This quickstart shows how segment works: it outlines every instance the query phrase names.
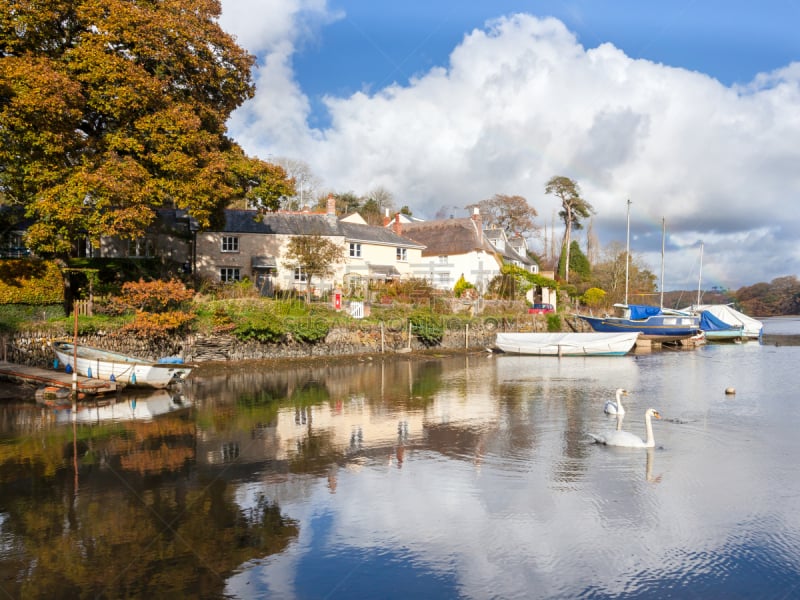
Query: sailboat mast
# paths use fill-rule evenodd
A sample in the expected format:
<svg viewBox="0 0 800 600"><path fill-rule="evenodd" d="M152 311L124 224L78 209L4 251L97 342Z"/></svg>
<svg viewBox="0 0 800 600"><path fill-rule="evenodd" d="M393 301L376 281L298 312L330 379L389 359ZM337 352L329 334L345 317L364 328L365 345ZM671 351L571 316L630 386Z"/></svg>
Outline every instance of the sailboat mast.
<svg viewBox="0 0 800 600"><path fill-rule="evenodd" d="M662 239L661 262L661 283L660 308L663 309L664 285L664 265L665 243L665 218L662 217Z"/></svg>
<svg viewBox="0 0 800 600"><path fill-rule="evenodd" d="M703 254L704 244L705 243L701 242L700 251L699 277L698 281L697 306L699 306L701 301L701 288L702 276Z"/></svg>
<svg viewBox="0 0 800 600"><path fill-rule="evenodd" d="M625 283L625 297L624 301L626 306L628 303L629 270L629 265L630 259L629 255L630 237L630 208L631 202L629 198L627 201L627 210L626 233L626 260Z"/></svg>

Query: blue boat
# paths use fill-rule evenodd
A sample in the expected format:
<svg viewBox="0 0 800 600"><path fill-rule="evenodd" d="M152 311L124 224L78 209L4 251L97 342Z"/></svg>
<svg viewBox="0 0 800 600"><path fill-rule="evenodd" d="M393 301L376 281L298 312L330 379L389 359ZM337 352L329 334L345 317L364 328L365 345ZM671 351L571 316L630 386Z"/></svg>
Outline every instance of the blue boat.
<svg viewBox="0 0 800 600"><path fill-rule="evenodd" d="M576 315L588 323L595 332L639 332L639 339L663 342L673 342L688 339L699 334L701 330L699 316L687 312L644 305L614 304L616 308L621 310L621 316L606 316L598 317L583 315Z"/></svg>

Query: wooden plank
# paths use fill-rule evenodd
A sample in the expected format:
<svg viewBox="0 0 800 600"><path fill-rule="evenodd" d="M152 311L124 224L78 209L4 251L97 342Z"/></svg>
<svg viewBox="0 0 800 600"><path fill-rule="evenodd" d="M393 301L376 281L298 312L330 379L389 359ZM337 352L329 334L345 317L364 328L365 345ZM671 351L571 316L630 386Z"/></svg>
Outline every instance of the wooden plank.
<svg viewBox="0 0 800 600"><path fill-rule="evenodd" d="M72 383L73 375L61 371L51 370L5 362L0 362L0 377L19 382L54 386L72 389ZM116 391L117 386L116 382L77 376L77 389L79 393L88 394L101 394Z"/></svg>

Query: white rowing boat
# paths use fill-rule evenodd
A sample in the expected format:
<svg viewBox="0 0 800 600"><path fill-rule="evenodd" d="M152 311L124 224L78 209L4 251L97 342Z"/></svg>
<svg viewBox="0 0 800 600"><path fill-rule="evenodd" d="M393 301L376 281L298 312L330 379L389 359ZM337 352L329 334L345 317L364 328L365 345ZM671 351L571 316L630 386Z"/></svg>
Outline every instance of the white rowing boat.
<svg viewBox="0 0 800 600"><path fill-rule="evenodd" d="M634 346L638 337L638 332L612 333L589 332L585 333L498 333L494 346L506 353L533 355L573 356L615 356L627 354Z"/></svg>
<svg viewBox="0 0 800 600"><path fill-rule="evenodd" d="M172 383L187 378L192 368L184 364L166 363L139 358L91 347L78 345L76 358L75 345L67 342L55 342L53 346L59 363L82 376L115 382L133 386L159 388L164 388Z"/></svg>

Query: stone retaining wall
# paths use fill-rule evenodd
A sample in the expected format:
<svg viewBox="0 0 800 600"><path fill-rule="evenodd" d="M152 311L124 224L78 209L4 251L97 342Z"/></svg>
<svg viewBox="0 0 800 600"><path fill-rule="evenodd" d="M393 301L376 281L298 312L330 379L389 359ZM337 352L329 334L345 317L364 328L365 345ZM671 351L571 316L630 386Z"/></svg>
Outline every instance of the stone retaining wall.
<svg viewBox="0 0 800 600"><path fill-rule="evenodd" d="M280 344L266 344L253 341L243 342L228 334L196 335L157 341L130 336L96 334L79 337L79 344L100 348L153 360L169 356L177 356L188 362L200 363L264 359L305 358L313 356L349 356L362 354L399 353L435 348L451 350L476 350L493 346L497 331L546 331L546 320L541 317L526 315L517 320L499 320L488 318L480 322L471 322L468 328L462 320L443 318L444 335L440 343L432 347L427 346L412 333L410 343L407 321L379 324L358 323L352 326L332 328L323 342L315 344L292 343ZM54 337L52 333L28 333L3 336L2 359L15 363L52 369L55 357L52 347L53 341L72 341L71 336Z"/></svg>

